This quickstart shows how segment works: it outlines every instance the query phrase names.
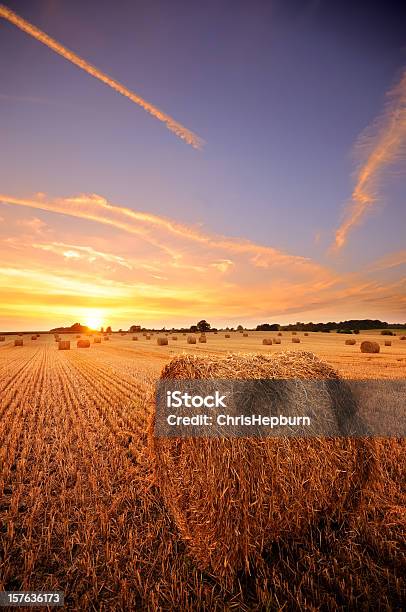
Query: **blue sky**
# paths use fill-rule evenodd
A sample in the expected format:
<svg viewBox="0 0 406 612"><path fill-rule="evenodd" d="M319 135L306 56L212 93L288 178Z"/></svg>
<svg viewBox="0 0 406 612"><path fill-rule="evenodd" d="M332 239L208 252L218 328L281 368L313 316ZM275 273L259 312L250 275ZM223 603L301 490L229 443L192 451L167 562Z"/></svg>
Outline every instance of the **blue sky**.
<svg viewBox="0 0 406 612"><path fill-rule="evenodd" d="M351 3L301 2L77 2L23 0L6 5L103 71L166 112L206 141L200 152L187 145L146 112L5 21L0 19L0 73L1 193L28 200L40 191L50 199L97 193L116 205L161 216L211 234L234 237L309 259L343 277L362 271L389 254L404 250L404 159L398 158L377 176L377 203L349 235L345 247L334 253L329 249L353 191L360 159L353 150L358 140L384 110L387 93L401 80L406 64L406 45L397 16L367 3L351 9ZM77 217L63 216L64 232L80 234ZM35 217L58 226L57 214L35 212ZM285 310L270 310L268 315L288 319ZM395 280L400 280L405 266L396 266ZM388 309L387 318L399 317L401 312ZM334 314L333 302L328 313L321 309L320 318ZM309 313L304 305L303 314L292 315L295 321ZM336 315L345 315L345 306Z"/></svg>

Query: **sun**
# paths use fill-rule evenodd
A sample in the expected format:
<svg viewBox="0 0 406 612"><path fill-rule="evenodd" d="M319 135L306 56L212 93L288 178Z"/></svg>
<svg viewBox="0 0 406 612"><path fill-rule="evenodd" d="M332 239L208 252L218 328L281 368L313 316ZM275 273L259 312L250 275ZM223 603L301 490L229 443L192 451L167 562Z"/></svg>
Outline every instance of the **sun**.
<svg viewBox="0 0 406 612"><path fill-rule="evenodd" d="M101 311L92 309L85 312L84 319L84 325L92 329L100 329L104 324L104 320L103 315Z"/></svg>

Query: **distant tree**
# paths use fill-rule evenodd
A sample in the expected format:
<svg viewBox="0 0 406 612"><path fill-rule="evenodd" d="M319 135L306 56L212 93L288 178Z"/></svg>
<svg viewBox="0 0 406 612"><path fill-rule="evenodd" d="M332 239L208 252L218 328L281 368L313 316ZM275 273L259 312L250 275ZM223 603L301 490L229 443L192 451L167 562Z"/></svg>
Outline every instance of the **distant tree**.
<svg viewBox="0 0 406 612"><path fill-rule="evenodd" d="M106 333L112 333L112 329L111 326L108 326L106 329Z"/></svg>
<svg viewBox="0 0 406 612"><path fill-rule="evenodd" d="M209 331L211 326L206 320L202 320L197 323L197 330L202 333Z"/></svg>
<svg viewBox="0 0 406 612"><path fill-rule="evenodd" d="M257 324L256 330L259 331L278 331L280 327L278 324L271 324L266 323L258 325Z"/></svg>
<svg viewBox="0 0 406 612"><path fill-rule="evenodd" d="M196 333L198 330L198 329L197 325L192 325L191 327L190 325L190 330L192 333Z"/></svg>
<svg viewBox="0 0 406 612"><path fill-rule="evenodd" d="M244 329L242 325L238 325L237 327L237 331L243 331L243 329Z"/></svg>
<svg viewBox="0 0 406 612"><path fill-rule="evenodd" d="M132 325L129 330L131 334L132 333L136 333L141 331L141 326L137 325Z"/></svg>
<svg viewBox="0 0 406 612"><path fill-rule="evenodd" d="M103 325L100 329L100 333L104 333L104 328Z"/></svg>
<svg viewBox="0 0 406 612"><path fill-rule="evenodd" d="M395 334L390 330L388 330L386 329L381 331L381 335L393 336Z"/></svg>

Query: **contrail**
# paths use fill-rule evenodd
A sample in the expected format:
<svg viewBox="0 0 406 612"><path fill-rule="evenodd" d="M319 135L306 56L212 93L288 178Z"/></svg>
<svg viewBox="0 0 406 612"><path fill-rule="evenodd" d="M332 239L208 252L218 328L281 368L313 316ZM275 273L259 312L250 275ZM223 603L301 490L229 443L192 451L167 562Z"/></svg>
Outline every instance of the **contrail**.
<svg viewBox="0 0 406 612"><path fill-rule="evenodd" d="M369 155L357 173L356 184L352 194L351 203L347 217L336 231L333 249L340 249L347 241L349 231L359 222L369 209L373 207L377 200L374 189L379 172L386 166L396 161L400 156L406 141L406 70L394 91L389 92L392 100L377 123L376 135L372 139L366 140L365 145L372 145Z"/></svg>
<svg viewBox="0 0 406 612"><path fill-rule="evenodd" d="M71 51L5 6L0 4L0 16L16 26L60 55L95 78L101 81L136 104L140 106L154 117L166 124L167 128L187 143L196 149L201 149L204 143L202 139L159 109L136 94L117 81L111 78Z"/></svg>

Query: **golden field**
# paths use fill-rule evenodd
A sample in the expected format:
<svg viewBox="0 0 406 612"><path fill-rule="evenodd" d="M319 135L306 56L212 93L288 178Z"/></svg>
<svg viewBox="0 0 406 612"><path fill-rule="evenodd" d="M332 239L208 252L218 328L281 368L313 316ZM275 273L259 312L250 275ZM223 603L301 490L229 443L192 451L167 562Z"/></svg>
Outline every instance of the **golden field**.
<svg viewBox="0 0 406 612"><path fill-rule="evenodd" d="M165 609L169 610L224 609L252 610L275 609L365 609L376 601L381 609L400 609L404 603L405 465L405 440L377 440L376 449L381 484L368 487L362 504L341 519L330 523L323 518L294 541L284 536L265 551L262 565L254 572L239 573L235 583L226 585L194 563L161 496L154 475L153 457L147 442L151 391L162 369L176 354L224 355L230 352L272 354L284 351L311 351L336 369L345 378L404 378L406 373L406 344L399 329L390 346L383 346L388 337L366 331L353 335L297 332L300 343L293 343L291 332L250 332L246 338L239 332L206 333L207 343L187 344L187 335L176 333L176 340L168 333L168 344L159 346L156 339L166 334L114 334L98 343L91 336L89 348L78 348L76 335L60 334L60 340L71 340L71 350L59 350L53 334L23 335L23 346L13 346L17 335L7 335L0 345L0 438L2 442L0 452L0 590L64 590L68 609L99 610ZM366 339L380 342L380 354L361 354L360 343ZM262 345L263 338L281 338L281 345ZM347 338L357 339L354 346L344 345Z"/></svg>

